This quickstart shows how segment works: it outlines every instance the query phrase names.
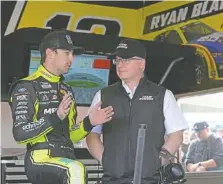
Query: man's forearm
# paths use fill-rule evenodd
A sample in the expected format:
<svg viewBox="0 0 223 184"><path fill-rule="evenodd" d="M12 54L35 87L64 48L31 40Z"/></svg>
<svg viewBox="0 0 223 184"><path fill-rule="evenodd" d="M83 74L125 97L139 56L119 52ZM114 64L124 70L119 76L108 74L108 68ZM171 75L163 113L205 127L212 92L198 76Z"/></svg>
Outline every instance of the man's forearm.
<svg viewBox="0 0 223 184"><path fill-rule="evenodd" d="M217 166L215 161L212 159L211 159L206 161L195 163L197 164L188 163L186 167L189 172L201 172L201 170L200 170L202 166L202 171L206 170L206 168L213 168Z"/></svg>
<svg viewBox="0 0 223 184"><path fill-rule="evenodd" d="M177 152L179 148L182 143L183 139L183 133L182 131L179 131L172 133L167 136L167 140L166 140L164 145L162 147L166 149L168 151L173 155Z"/></svg>
<svg viewBox="0 0 223 184"><path fill-rule="evenodd" d="M92 133L92 131L86 138L86 142L88 146L88 149L92 156L96 159L101 162L102 158L103 150L104 152L104 147L102 142L100 138L100 135L96 133Z"/></svg>

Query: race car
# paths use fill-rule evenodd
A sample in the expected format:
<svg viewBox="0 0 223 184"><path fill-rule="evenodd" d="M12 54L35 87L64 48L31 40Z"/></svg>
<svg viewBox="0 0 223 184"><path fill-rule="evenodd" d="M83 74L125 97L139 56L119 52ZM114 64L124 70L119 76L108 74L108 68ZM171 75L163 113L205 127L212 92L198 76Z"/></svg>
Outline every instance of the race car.
<svg viewBox="0 0 223 184"><path fill-rule="evenodd" d="M218 32L202 22L198 21L188 21L165 29L154 38L154 41L165 42L175 44L182 44L189 45L193 46L197 48L197 53L202 59L195 62L196 68L195 67L196 74L196 82L199 86L211 80L218 81L216 80L223 81L223 32Z"/></svg>

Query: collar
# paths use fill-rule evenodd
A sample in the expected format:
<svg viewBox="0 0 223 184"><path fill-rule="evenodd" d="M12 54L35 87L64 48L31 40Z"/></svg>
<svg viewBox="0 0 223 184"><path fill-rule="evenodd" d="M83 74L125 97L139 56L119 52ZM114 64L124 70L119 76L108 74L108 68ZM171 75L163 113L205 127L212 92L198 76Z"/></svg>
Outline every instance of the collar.
<svg viewBox="0 0 223 184"><path fill-rule="evenodd" d="M147 81L146 77L144 76L143 75L139 82L137 86L134 87L133 91L133 93L124 81L120 81L122 82L122 86L125 90L131 99L135 93L139 93L137 92L138 90L136 89L143 87L145 82Z"/></svg>
<svg viewBox="0 0 223 184"><path fill-rule="evenodd" d="M134 87L133 91L131 91L131 90L128 86L124 81L122 81L122 85L126 91L127 93L128 95L129 93L129 97L132 98L136 90L137 86Z"/></svg>
<svg viewBox="0 0 223 184"><path fill-rule="evenodd" d="M64 77L58 76L57 76L51 73L42 65L41 64L37 71L40 75L41 76L47 80L51 82L57 82L62 81L60 80Z"/></svg>

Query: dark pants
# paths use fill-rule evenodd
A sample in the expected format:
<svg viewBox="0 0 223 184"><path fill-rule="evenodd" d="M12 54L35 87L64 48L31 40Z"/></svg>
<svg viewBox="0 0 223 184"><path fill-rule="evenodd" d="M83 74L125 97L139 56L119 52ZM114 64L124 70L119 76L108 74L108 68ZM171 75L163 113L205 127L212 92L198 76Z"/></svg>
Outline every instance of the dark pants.
<svg viewBox="0 0 223 184"><path fill-rule="evenodd" d="M111 178L107 179L109 178L102 178L102 184L133 184L133 177L129 178L125 178L117 179L119 178L114 179L113 177L113 179ZM154 179L156 178L147 178L145 179L141 179L141 184L158 184L158 180L159 180L158 178Z"/></svg>

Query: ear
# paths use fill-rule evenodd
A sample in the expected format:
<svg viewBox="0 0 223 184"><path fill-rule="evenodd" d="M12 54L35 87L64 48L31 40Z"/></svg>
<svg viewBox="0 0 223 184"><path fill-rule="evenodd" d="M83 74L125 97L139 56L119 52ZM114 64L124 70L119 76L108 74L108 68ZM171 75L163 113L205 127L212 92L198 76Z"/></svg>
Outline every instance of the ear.
<svg viewBox="0 0 223 184"><path fill-rule="evenodd" d="M142 62L141 60L140 69L142 69L143 72L145 69L145 60L143 60Z"/></svg>
<svg viewBox="0 0 223 184"><path fill-rule="evenodd" d="M52 58L53 54L53 50L49 48L47 48L46 51L46 55L48 58Z"/></svg>

